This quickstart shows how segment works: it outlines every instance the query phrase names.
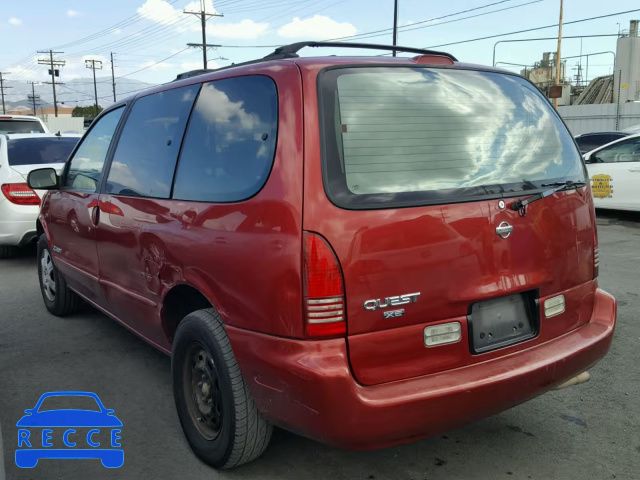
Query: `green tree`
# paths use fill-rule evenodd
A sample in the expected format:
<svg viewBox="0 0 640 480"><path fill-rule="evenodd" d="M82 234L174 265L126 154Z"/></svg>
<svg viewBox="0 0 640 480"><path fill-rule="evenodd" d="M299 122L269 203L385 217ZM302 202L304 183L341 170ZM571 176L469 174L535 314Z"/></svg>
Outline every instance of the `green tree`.
<svg viewBox="0 0 640 480"><path fill-rule="evenodd" d="M88 106L78 106L73 109L72 114L73 117L95 117L104 109L100 106L96 109L96 105L92 105Z"/></svg>

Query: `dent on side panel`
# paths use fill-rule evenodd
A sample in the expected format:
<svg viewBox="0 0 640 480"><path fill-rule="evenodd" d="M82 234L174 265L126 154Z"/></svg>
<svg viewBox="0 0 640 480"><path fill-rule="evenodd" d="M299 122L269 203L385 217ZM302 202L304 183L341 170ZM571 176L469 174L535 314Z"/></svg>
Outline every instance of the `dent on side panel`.
<svg viewBox="0 0 640 480"><path fill-rule="evenodd" d="M254 73L271 76L277 85L279 114L278 137L273 168L265 185L254 197L238 203L212 203L192 201L109 197L111 228L120 228L131 219L135 219L135 251L127 254L133 256L138 278L142 278L145 297L156 300L154 327L159 333L163 299L167 292L177 284L188 284L200 291L218 311L226 324L279 336L299 336L303 334L300 272L302 215L302 130L300 120L302 113L301 83L298 69L293 64L261 70Z"/></svg>

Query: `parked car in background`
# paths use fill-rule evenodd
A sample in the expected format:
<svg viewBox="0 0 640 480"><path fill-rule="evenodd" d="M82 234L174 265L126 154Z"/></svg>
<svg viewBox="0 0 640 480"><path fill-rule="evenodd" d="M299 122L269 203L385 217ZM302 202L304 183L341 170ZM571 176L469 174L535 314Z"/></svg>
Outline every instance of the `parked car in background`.
<svg viewBox="0 0 640 480"><path fill-rule="evenodd" d="M612 340L616 314L616 299L598 288L598 244L592 198L582 160L568 129L543 95L529 81L510 72L460 63L450 54L398 47L371 46L367 48L413 52L415 57L299 57L296 52L306 46L351 47L347 44L304 42L279 48L264 59L191 75L114 103L93 122L61 174L42 168L29 174L30 188L47 190L38 219L38 273L44 304L53 315L72 314L81 297L172 357L173 392L183 432L196 455L214 467L230 468L252 460L266 450L274 424L328 444L351 448L381 448L444 432L511 407L566 382L579 383L589 377L584 372L607 353Z"/></svg>
<svg viewBox="0 0 640 480"><path fill-rule="evenodd" d="M594 198L594 204L596 208L625 210L640 211L640 134L630 135L593 150L585 154L584 158L592 185L592 191Z"/></svg>
<svg viewBox="0 0 640 480"><path fill-rule="evenodd" d="M28 187L26 181L28 173L36 168L49 167L60 171L81 136L76 134L61 136L48 133L38 134L18 134L0 135L0 258L11 256L16 252L16 247L26 244L34 240L36 236L36 220L43 191L35 191Z"/></svg>
<svg viewBox="0 0 640 480"><path fill-rule="evenodd" d="M579 149L582 154L586 153L599 147L629 135L629 133L621 132L597 132L593 133L587 133L574 137Z"/></svg>
<svg viewBox="0 0 640 480"><path fill-rule="evenodd" d="M0 135L5 134L18 134L41 133L50 133L44 122L39 118L35 116L17 115L0 115Z"/></svg>

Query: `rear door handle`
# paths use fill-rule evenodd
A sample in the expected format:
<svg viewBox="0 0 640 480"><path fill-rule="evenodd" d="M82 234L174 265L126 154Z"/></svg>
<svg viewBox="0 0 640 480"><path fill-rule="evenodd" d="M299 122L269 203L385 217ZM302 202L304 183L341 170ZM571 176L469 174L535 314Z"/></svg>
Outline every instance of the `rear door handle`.
<svg viewBox="0 0 640 480"><path fill-rule="evenodd" d="M98 206L94 206L91 212L91 219L94 226L97 226L99 222L100 216L100 210Z"/></svg>
<svg viewBox="0 0 640 480"><path fill-rule="evenodd" d="M640 168L632 168L628 170L631 172L640 172Z"/></svg>

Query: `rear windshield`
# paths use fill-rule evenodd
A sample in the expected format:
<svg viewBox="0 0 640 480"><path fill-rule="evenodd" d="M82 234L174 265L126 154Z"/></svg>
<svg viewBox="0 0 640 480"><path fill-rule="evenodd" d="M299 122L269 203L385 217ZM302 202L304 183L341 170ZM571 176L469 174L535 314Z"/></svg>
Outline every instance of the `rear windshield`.
<svg viewBox="0 0 640 480"><path fill-rule="evenodd" d="M41 123L37 121L23 120L0 120L0 134L23 133L45 133Z"/></svg>
<svg viewBox="0 0 640 480"><path fill-rule="evenodd" d="M542 184L565 180L584 181L584 168L572 138L546 99L530 83L519 77L491 72L452 69L375 67L330 69L321 74L320 92L325 182L327 193L336 204L349 208L377 208L458 202L540 189Z"/></svg>
<svg viewBox="0 0 640 480"><path fill-rule="evenodd" d="M26 165L34 165L60 163L65 163L69 157L71 152L80 139L75 137L44 137L42 138L30 138L12 139L8 140L8 154L9 164L13 166Z"/></svg>

